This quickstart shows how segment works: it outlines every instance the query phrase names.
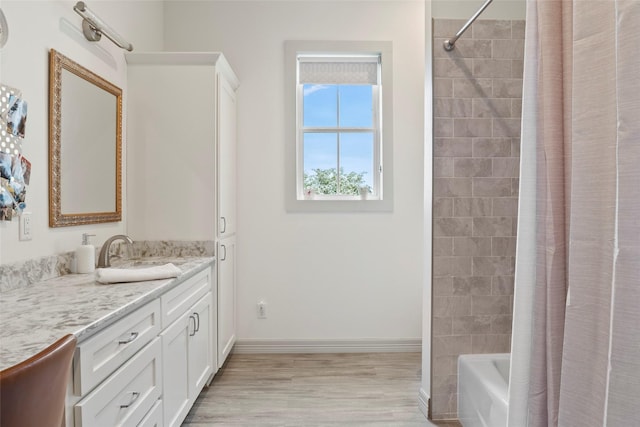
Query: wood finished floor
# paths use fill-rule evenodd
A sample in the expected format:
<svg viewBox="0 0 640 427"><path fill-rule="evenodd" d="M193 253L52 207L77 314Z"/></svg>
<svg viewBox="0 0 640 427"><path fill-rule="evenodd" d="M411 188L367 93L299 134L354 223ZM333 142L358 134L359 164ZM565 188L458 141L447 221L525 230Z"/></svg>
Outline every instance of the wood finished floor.
<svg viewBox="0 0 640 427"><path fill-rule="evenodd" d="M435 426L426 420L418 408L418 394L420 383L421 357L419 353L349 353L345 354L232 354L223 368L219 371L211 385L202 392L182 426L264 426L301 427L324 426L387 426L392 427ZM438 426L453 427L459 425L438 422Z"/></svg>

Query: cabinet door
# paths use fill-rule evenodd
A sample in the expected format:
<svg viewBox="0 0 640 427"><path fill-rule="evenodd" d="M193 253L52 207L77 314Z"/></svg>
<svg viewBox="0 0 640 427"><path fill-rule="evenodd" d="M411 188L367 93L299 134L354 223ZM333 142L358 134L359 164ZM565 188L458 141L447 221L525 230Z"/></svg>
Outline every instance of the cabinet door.
<svg viewBox="0 0 640 427"><path fill-rule="evenodd" d="M212 294L208 293L194 305L191 311L191 315L195 317L195 328L191 333L189 340L189 348L188 352L189 362L189 381L190 395L194 401L206 383L213 370L213 356L211 328L211 318L214 310L212 309L213 301Z"/></svg>
<svg viewBox="0 0 640 427"><path fill-rule="evenodd" d="M236 94L233 88L222 75L218 74L217 119L218 117L217 138L217 186L218 236L222 238L235 234L236 229L236 104Z"/></svg>
<svg viewBox="0 0 640 427"><path fill-rule="evenodd" d="M181 60L176 57L176 63L137 64L128 66L127 105L127 164L132 166L127 172L127 195L132 195L127 204L127 226L131 220L131 234L137 236L142 240L210 240L215 238L215 227L211 217L216 214L212 187L217 177L211 161L216 156L215 147L215 67L208 65L180 65ZM189 212L189 220L175 221L180 212ZM168 201L168 195L179 195L179 205Z"/></svg>
<svg viewBox="0 0 640 427"><path fill-rule="evenodd" d="M188 355L189 335L195 330L195 319L191 311L187 312L161 333L163 358L163 402L164 426L179 426L188 412L191 405L188 378L188 366L189 360Z"/></svg>
<svg viewBox="0 0 640 427"><path fill-rule="evenodd" d="M230 352L236 340L236 267L235 260L236 240L234 236L226 239L221 239L218 243L218 367L222 366L226 358Z"/></svg>

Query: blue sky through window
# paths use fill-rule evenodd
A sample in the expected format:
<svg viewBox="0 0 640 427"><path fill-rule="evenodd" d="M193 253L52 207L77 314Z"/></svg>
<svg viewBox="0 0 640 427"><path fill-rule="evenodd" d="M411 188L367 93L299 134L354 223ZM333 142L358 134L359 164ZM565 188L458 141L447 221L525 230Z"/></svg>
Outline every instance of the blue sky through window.
<svg viewBox="0 0 640 427"><path fill-rule="evenodd" d="M325 128L347 127L352 128L371 128L373 124L373 89L371 85L347 85L303 84L303 123L304 127ZM366 184L372 187L373 183L374 136L373 132L364 132L352 133L340 132L340 164L345 173L354 172L360 173L364 172L364 179ZM335 169L337 165L338 133L323 133L305 132L303 146L304 160L304 171L309 175L313 174L313 169ZM340 105L340 110L338 115L338 98Z"/></svg>
<svg viewBox="0 0 640 427"><path fill-rule="evenodd" d="M339 87L340 101L340 117L339 119L341 127L367 127L369 128L373 126L372 89L371 85L342 85Z"/></svg>
<svg viewBox="0 0 640 427"><path fill-rule="evenodd" d="M337 166L337 133L305 133L304 138L304 169L306 174L312 174L314 169L335 169Z"/></svg>
<svg viewBox="0 0 640 427"><path fill-rule="evenodd" d="M336 85L314 84L304 84L303 89L304 100L303 115L303 123L305 127L338 127L337 119L338 91L340 96L340 127L372 127L373 123L372 85Z"/></svg>
<svg viewBox="0 0 640 427"><path fill-rule="evenodd" d="M364 178L366 185L373 186L373 133L343 133L340 138L341 142L340 147L340 161L345 173L356 172L358 173L365 172Z"/></svg>
<svg viewBox="0 0 640 427"><path fill-rule="evenodd" d="M303 121L304 127L335 127L338 125L337 120L337 85L305 84L303 88L304 94Z"/></svg>

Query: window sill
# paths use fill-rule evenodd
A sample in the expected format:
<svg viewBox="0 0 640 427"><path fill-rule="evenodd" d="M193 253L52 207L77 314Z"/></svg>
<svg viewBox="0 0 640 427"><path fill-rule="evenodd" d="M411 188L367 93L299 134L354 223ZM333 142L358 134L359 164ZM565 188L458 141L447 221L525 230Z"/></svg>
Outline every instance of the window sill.
<svg viewBox="0 0 640 427"><path fill-rule="evenodd" d="M368 199L364 200L359 198L344 200L327 199L313 198L314 199L293 200L289 200L286 207L288 212L303 212L316 213L333 212L337 213L346 212L393 212L393 204L391 200Z"/></svg>

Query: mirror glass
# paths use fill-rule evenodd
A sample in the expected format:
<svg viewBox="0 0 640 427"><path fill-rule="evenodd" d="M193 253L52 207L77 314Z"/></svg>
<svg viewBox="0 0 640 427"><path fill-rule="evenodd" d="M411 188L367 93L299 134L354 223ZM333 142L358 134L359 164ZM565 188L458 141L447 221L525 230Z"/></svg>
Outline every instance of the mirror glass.
<svg viewBox="0 0 640 427"><path fill-rule="evenodd" d="M50 53L50 141L49 157L50 179L50 226L55 227L121 221L121 152L122 90L56 51L52 49Z"/></svg>

